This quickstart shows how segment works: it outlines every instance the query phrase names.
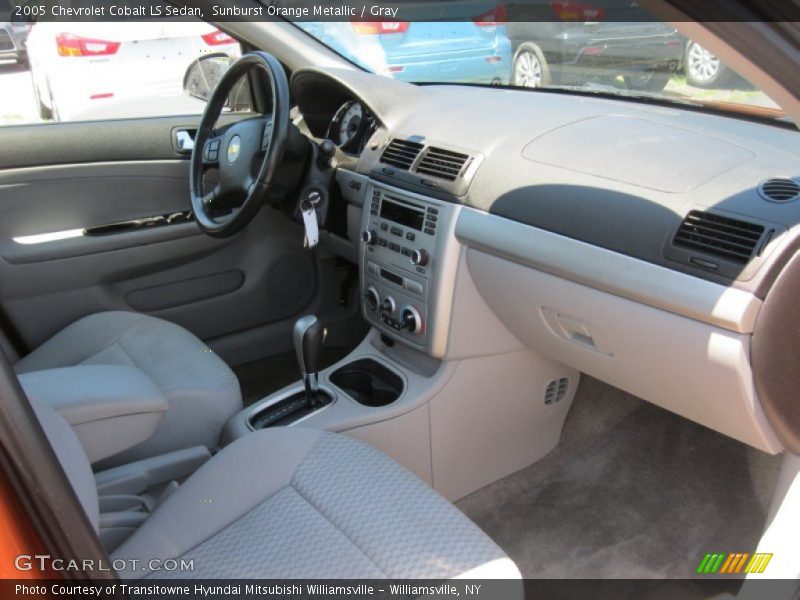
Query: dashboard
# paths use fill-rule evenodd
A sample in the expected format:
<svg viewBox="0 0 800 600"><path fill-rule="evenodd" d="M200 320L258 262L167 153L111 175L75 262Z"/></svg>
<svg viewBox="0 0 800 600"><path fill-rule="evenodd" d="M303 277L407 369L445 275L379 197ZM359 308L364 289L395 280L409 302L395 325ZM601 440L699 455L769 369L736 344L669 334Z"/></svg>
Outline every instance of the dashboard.
<svg viewBox="0 0 800 600"><path fill-rule="evenodd" d="M773 189L795 188L794 199L800 198L800 138L794 130L684 109L586 96L450 85L416 86L355 71L304 69L294 74L292 86L312 135L331 138L358 160L347 168L381 182L450 203L468 207L719 284L747 290L762 298L787 258L780 250L792 246L791 230L800 223L800 203L770 196ZM741 239L723 237L730 227L753 231ZM396 162L397 154L413 157L411 163ZM710 228L715 237L704 238L695 234ZM736 251L739 243L745 246L743 254ZM455 176L445 169L456 165Z"/></svg>
<svg viewBox="0 0 800 600"><path fill-rule="evenodd" d="M312 135L330 136L355 157L337 176L363 238L349 237L357 248L364 294L364 316L381 331L438 359L453 358L450 306L457 312L456 282L468 276L491 311L526 347L754 446L775 453L783 443L800 451L800 420L792 395L779 390L800 389L800 377L777 377L774 365L800 353L800 339L777 347L763 331L781 331L780 323L795 323L795 301L785 290L800 289L800 269L791 269L800 246L800 136L796 130L683 108L585 95L451 85L416 86L356 71L308 68L293 73L292 90ZM386 297L391 289L426 322L409 329ZM432 208L440 214L434 235L423 232ZM424 290L424 296L409 294L409 283ZM425 250L424 274L414 261ZM383 208L387 199L408 209ZM361 123L367 114L372 118L370 131Z"/></svg>

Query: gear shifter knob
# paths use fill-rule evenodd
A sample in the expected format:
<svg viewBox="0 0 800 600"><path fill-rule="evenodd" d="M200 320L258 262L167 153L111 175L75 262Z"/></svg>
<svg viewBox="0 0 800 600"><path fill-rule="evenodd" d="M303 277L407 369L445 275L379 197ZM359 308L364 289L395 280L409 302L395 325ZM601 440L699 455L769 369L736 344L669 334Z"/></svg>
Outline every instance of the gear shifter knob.
<svg viewBox="0 0 800 600"><path fill-rule="evenodd" d="M297 320L294 327L293 340L300 369L304 382L309 405L313 407L317 404L318 378L318 369L321 350L327 332L322 323L315 315L306 315Z"/></svg>

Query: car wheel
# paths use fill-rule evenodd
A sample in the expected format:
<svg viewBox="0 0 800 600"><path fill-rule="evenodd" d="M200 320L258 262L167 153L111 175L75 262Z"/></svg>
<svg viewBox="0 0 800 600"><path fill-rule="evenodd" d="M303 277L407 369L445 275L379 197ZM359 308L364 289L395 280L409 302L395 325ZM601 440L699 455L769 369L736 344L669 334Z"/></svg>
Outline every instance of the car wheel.
<svg viewBox="0 0 800 600"><path fill-rule="evenodd" d="M543 55L537 46L531 44L524 44L518 50L514 59L513 69L512 84L519 87L537 88L550 84L550 76L549 69Z"/></svg>
<svg viewBox="0 0 800 600"><path fill-rule="evenodd" d="M624 75L624 80L626 85L629 89L638 91L659 92L663 90L669 82L671 75L670 71L652 70L643 71Z"/></svg>
<svg viewBox="0 0 800 600"><path fill-rule="evenodd" d="M685 73L688 84L696 87L705 88L711 87L725 83L730 77L731 71L715 56L695 42L690 42L685 51L684 64Z"/></svg>

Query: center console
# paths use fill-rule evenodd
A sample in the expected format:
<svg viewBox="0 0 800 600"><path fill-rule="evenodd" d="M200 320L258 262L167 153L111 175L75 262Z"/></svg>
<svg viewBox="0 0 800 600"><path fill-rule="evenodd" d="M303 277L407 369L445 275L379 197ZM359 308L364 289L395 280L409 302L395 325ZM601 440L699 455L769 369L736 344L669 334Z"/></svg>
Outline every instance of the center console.
<svg viewBox="0 0 800 600"><path fill-rule="evenodd" d="M370 182L365 199L362 222L360 263L363 314L368 322L383 334L414 347L433 357L443 357L446 347L450 310L458 253L453 234L458 206L375 182Z"/></svg>
<svg viewBox="0 0 800 600"><path fill-rule="evenodd" d="M457 218L470 209L391 185L341 168L337 180L348 203L348 239L357 247L361 298L360 308L371 329L361 343L340 362L317 371L314 358L320 338L315 318L300 318L295 326L295 345L304 379L255 403L232 418L223 432L222 445L266 426L283 425L311 427L344 433L378 447L453 501L528 465L547 454L556 444L579 378L577 371L528 350L494 315L477 290L466 263L466 256L454 232ZM556 401L548 390L561 389Z"/></svg>

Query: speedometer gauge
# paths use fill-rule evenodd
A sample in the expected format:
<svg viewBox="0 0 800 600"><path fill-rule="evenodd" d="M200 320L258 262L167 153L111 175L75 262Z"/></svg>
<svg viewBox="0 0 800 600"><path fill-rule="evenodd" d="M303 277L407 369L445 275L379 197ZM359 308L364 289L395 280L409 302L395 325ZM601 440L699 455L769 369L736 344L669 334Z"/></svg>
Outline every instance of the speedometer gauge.
<svg viewBox="0 0 800 600"><path fill-rule="evenodd" d="M336 135L338 139L338 144L341 148L345 149L362 134L366 120L365 117L365 112L361 104L355 100L342 105L334 119L334 126Z"/></svg>
<svg viewBox="0 0 800 600"><path fill-rule="evenodd" d="M328 126L327 136L340 148L346 152L358 152L365 133L374 119L358 101L351 100L341 105Z"/></svg>

